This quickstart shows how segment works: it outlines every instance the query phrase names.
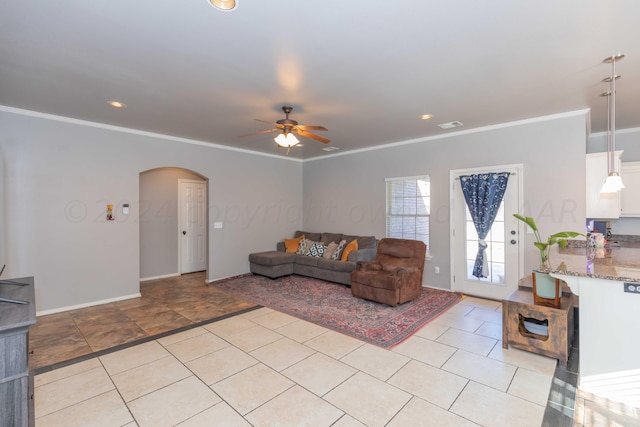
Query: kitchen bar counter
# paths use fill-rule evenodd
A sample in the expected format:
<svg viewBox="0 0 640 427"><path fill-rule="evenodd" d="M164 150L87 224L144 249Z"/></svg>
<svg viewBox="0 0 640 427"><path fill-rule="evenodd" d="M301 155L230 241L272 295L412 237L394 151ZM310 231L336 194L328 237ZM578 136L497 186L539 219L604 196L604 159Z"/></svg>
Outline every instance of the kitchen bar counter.
<svg viewBox="0 0 640 427"><path fill-rule="evenodd" d="M640 407L640 342L638 338L638 323L637 314L640 310L640 293L631 292L640 289L640 247L615 246L604 248L569 247L562 249L554 247L550 255L550 268L543 271L566 282L574 294L579 295L579 319L580 365L578 383L579 388L587 392L636 407Z"/></svg>

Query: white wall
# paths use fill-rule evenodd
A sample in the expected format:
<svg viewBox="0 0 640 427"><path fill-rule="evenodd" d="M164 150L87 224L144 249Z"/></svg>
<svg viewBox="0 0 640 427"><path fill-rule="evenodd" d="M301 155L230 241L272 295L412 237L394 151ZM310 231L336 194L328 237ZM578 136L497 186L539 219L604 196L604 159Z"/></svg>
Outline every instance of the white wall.
<svg viewBox="0 0 640 427"><path fill-rule="evenodd" d="M518 163L524 164L524 214L535 218L543 234L547 235L560 231L583 231L585 226L585 170L586 112L577 112L558 117L495 128L428 141L307 161L304 166L304 185L305 229L311 231L329 231L350 234L374 234L378 237L385 237L385 178L429 174L431 181L430 251L433 258L426 264L424 281L426 285L450 289L450 267L449 170ZM539 265L539 253L533 244L533 236L525 235L525 273ZM440 275L434 273L434 266L440 267Z"/></svg>
<svg viewBox="0 0 640 427"><path fill-rule="evenodd" d="M252 252L273 249L276 242L302 226L302 162L173 141L169 138L131 133L0 111L0 153L4 172L2 181L4 210L1 221L4 229L3 254L8 267L3 277L35 276L37 308L40 312L131 296L139 292L140 265L139 218L139 173L161 167L178 167L196 172L209 180L209 218L210 226L208 280L248 273L247 255ZM105 221L107 203L114 203L116 221ZM121 216L122 203L129 203L132 211L128 217ZM222 221L224 229L212 229L213 221Z"/></svg>

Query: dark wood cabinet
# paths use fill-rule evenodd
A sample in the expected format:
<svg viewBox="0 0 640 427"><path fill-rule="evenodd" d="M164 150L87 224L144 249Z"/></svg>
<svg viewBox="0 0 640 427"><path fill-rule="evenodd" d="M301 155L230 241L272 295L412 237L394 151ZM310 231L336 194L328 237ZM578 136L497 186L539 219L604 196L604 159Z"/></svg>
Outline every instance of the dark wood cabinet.
<svg viewBox="0 0 640 427"><path fill-rule="evenodd" d="M28 364L28 335L29 327L35 323L35 309L34 286L33 278L12 279L12 281L26 284L24 286L0 283L0 298L23 301L27 304L17 304L0 300L0 426L13 426L18 427L34 425L33 402L33 379L30 375Z"/></svg>

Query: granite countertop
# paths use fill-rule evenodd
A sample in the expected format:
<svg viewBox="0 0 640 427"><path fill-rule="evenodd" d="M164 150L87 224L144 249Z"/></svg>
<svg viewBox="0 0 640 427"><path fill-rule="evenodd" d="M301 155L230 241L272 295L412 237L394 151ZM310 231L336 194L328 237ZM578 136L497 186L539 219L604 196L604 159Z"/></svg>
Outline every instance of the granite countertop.
<svg viewBox="0 0 640 427"><path fill-rule="evenodd" d="M587 247L585 241L574 241L565 248L552 247L550 255L550 268L541 268L540 272L555 273L573 276L579 276L629 282L640 282L640 246L635 242L621 242L613 241L602 248L595 248Z"/></svg>

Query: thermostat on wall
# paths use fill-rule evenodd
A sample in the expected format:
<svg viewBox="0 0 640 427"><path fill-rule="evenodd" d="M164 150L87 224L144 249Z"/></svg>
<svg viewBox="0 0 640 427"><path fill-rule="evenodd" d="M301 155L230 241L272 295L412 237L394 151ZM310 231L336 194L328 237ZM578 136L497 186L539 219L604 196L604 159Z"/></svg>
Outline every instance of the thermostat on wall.
<svg viewBox="0 0 640 427"><path fill-rule="evenodd" d="M122 207L122 214L124 215L128 215L129 213L129 204L123 204Z"/></svg>

